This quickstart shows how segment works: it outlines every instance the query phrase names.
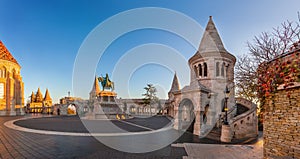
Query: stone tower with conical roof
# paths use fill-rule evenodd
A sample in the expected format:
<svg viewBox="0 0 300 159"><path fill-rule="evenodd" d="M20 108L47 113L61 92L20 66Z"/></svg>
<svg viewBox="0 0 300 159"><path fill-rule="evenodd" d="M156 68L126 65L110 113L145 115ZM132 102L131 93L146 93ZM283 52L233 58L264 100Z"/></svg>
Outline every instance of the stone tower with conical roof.
<svg viewBox="0 0 300 159"><path fill-rule="evenodd" d="M47 88L46 90L44 100L43 99L44 106L52 106L52 97L51 99L50 94Z"/></svg>
<svg viewBox="0 0 300 159"><path fill-rule="evenodd" d="M16 110L21 113L23 111L19 111L24 105L24 84L22 80L22 76L20 74L21 67L16 60L1 41L0 42L0 116L3 115L16 115Z"/></svg>
<svg viewBox="0 0 300 159"><path fill-rule="evenodd" d="M190 69L190 84L180 89L178 87L178 80L175 74L169 94L168 92L169 97L168 101L170 105L172 114L168 114L174 117L174 129L185 129L197 135L203 135L208 132L213 128L220 115L222 114L222 110L224 106L224 96L225 98L224 90L227 85L231 90L228 105L230 110L235 104L233 84L234 74L234 66L236 61L235 57L226 50L211 16L210 16L198 48L195 54L190 58L188 62Z"/></svg>
<svg viewBox="0 0 300 159"><path fill-rule="evenodd" d="M40 89L39 87L35 96L36 97L35 102L43 102L43 96L40 90Z"/></svg>
<svg viewBox="0 0 300 159"><path fill-rule="evenodd" d="M235 105L234 88L234 68L236 60L235 56L231 54L226 50L220 37L216 27L213 21L212 16L210 16L204 33L202 38L198 49L194 56L189 59L189 64L191 71L191 85L195 85L195 83L199 83L212 91L213 94L217 97L215 105L216 112L220 112L224 106L224 102L223 100L225 95L224 92L226 86L229 88L231 93L228 102L229 109Z"/></svg>
<svg viewBox="0 0 300 159"><path fill-rule="evenodd" d="M34 103L36 98L34 92L32 91L30 98L30 102L32 103L33 101Z"/></svg>
<svg viewBox="0 0 300 159"><path fill-rule="evenodd" d="M52 99L51 97L48 89L46 89L44 98L43 95L41 92L40 88L39 87L35 95L32 91L31 98L31 99L30 103L27 103L28 111L32 113L50 113L54 110L52 110L53 102L52 104Z"/></svg>

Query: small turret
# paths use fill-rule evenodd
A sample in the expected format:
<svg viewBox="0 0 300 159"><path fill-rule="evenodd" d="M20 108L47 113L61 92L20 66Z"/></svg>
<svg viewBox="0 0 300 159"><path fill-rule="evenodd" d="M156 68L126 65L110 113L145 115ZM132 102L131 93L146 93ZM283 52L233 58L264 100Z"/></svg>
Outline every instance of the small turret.
<svg viewBox="0 0 300 159"><path fill-rule="evenodd" d="M40 88L38 88L36 95L36 102L43 102L43 96L40 90Z"/></svg>
<svg viewBox="0 0 300 159"><path fill-rule="evenodd" d="M180 87L176 73L174 75L172 84L169 92L172 92L180 90Z"/></svg>
<svg viewBox="0 0 300 159"><path fill-rule="evenodd" d="M50 94L47 88L46 90L44 100L45 101L51 101L52 99L50 96Z"/></svg>
<svg viewBox="0 0 300 159"><path fill-rule="evenodd" d="M34 101L35 103L36 99L34 92L32 90L32 93L30 97L31 101L32 104Z"/></svg>

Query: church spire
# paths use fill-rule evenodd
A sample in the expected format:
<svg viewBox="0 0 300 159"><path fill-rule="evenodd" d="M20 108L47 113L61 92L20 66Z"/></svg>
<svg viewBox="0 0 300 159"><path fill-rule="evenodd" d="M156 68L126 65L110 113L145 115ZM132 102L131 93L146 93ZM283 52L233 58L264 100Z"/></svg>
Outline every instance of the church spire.
<svg viewBox="0 0 300 159"><path fill-rule="evenodd" d="M180 88L178 80L176 73L175 72L173 79L173 80L170 91L168 92L172 92L180 90Z"/></svg>
<svg viewBox="0 0 300 159"><path fill-rule="evenodd" d="M198 50L199 53L216 52L227 52L223 44L218 32L212 19L212 16L210 16L203 36L200 43Z"/></svg>
<svg viewBox="0 0 300 159"><path fill-rule="evenodd" d="M50 94L47 88L46 90L44 100L47 101L52 100L50 96Z"/></svg>

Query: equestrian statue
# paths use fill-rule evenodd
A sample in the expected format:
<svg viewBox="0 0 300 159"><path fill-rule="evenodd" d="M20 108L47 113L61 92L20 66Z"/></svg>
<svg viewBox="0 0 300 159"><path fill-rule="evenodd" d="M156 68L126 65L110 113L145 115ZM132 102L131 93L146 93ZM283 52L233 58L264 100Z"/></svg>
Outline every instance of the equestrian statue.
<svg viewBox="0 0 300 159"><path fill-rule="evenodd" d="M98 81L102 83L101 84L104 92L105 89L110 89L112 92L114 89L114 82L112 82L109 78L108 74L106 72L106 76L105 77L101 76L103 77L98 77Z"/></svg>

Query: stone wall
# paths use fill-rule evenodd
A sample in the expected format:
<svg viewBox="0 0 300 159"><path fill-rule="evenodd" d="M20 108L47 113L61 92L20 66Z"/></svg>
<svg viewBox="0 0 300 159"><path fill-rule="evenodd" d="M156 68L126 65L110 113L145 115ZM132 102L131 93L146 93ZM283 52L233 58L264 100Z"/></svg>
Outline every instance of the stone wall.
<svg viewBox="0 0 300 159"><path fill-rule="evenodd" d="M300 86L299 84L289 88L281 89L275 93L273 97L268 97L264 106L265 110L264 117L264 158L300 158Z"/></svg>

